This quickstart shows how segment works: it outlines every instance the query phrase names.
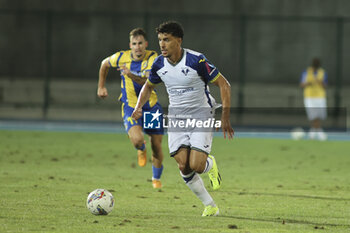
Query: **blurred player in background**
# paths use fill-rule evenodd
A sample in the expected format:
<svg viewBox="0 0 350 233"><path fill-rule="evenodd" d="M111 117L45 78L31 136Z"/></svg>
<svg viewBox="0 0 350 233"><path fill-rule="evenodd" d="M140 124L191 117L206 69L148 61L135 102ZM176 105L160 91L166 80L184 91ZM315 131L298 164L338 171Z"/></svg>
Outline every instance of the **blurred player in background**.
<svg viewBox="0 0 350 233"><path fill-rule="evenodd" d="M222 120L221 118L224 137L233 138L233 130L231 126L229 117L230 111L230 96L231 94L230 85L224 77L206 58L203 54L187 49L182 49L183 34L184 34L182 26L176 22L170 21L160 25L157 29L159 43L162 55L157 58L152 67L151 73L140 94L134 112L132 116L136 119L142 118L142 106L146 103L156 84L164 81L169 97L169 112L177 112L180 116L183 114L195 114L199 112L201 116L207 119L213 117L215 101L208 91L207 84L212 83L216 85L220 88L221 98L223 107ZM202 180L199 174L204 173L208 173L213 190L220 189L221 183L221 177L219 173L215 158L210 153L211 149L213 132L211 130L207 132L201 131L195 128L193 130L187 128L182 132L175 132L168 129L168 143L170 154L176 160L182 177L187 185L197 197L201 200L205 207L202 216L215 216L219 214L219 209L206 189Z"/></svg>
<svg viewBox="0 0 350 233"><path fill-rule="evenodd" d="M132 143L137 150L138 160L138 164L142 167L146 165L147 160L145 143L143 131L143 121L142 117L137 120L132 119L131 115L137 102L137 98L143 85L147 79L149 75L151 67L158 54L154 51L146 50L148 44L146 34L144 30L140 28L135 28L130 33L130 50L120 51L108 57L103 60L100 67L97 95L102 99L107 97L108 93L105 85L108 72L110 67L117 68L121 73L121 94L119 99L122 103L122 115L124 122L125 128ZM152 184L154 188L161 188L162 185L160 180L163 169L162 160L163 162L163 154L161 145L163 133L163 128L158 129L144 130L150 137L151 146L153 151L152 158L152 167L153 171ZM158 96L153 90L142 109L148 111L157 111L162 112L161 106L158 102Z"/></svg>
<svg viewBox="0 0 350 233"><path fill-rule="evenodd" d="M318 58L314 58L310 67L307 68L302 74L300 85L304 90L304 105L306 109L307 117L311 123L311 127L309 133L309 138L312 139L327 140L327 135L323 130L321 126L321 121L326 119L327 115L326 108L327 107L326 100L326 87L328 82L327 78L327 74L323 68L321 68L321 63Z"/></svg>

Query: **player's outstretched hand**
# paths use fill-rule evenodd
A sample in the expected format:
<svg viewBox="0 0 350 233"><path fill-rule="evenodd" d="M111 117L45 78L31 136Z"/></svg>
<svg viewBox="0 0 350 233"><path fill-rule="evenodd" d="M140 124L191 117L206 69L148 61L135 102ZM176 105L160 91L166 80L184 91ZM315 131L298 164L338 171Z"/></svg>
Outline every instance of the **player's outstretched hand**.
<svg viewBox="0 0 350 233"><path fill-rule="evenodd" d="M97 91L98 98L99 97L103 99L107 97L108 96L108 92L106 87L101 87L103 88L99 87Z"/></svg>
<svg viewBox="0 0 350 233"><path fill-rule="evenodd" d="M229 139L233 139L234 131L229 120L225 119L226 120L222 120L222 129L224 136L225 140L227 135L228 140Z"/></svg>
<svg viewBox="0 0 350 233"><path fill-rule="evenodd" d="M131 116L134 120L139 120L137 119L141 118L142 114L142 109L140 108L135 108Z"/></svg>

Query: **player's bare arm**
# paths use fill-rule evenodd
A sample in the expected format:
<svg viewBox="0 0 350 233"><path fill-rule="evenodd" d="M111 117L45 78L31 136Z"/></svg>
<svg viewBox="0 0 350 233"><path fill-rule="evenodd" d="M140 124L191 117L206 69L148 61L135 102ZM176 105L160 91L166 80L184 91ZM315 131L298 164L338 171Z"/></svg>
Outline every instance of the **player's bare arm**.
<svg viewBox="0 0 350 233"><path fill-rule="evenodd" d="M234 132L233 128L231 127L230 118L230 109L231 103L230 105L231 99L231 86L227 80L224 76L220 74L220 75L213 83L219 87L220 91L221 98L222 104L222 116L221 120L223 133L225 139L227 134L228 139L229 139L233 138Z"/></svg>
<svg viewBox="0 0 350 233"><path fill-rule="evenodd" d="M149 99L152 92L154 88L154 85L147 81L143 86L139 95L137 103L131 116L132 116L132 118L136 120L140 118L142 115L142 108L143 106L147 101Z"/></svg>
<svg viewBox="0 0 350 233"><path fill-rule="evenodd" d="M107 97L108 96L108 92L106 86L105 88L106 78L107 77L110 66L109 62L109 58L105 58L101 63L100 69L99 71L99 75L98 88L97 93L98 97L102 98L102 99Z"/></svg>
<svg viewBox="0 0 350 233"><path fill-rule="evenodd" d="M145 85L144 84L149 76L149 72L145 72L145 74L144 75L140 75L140 76L135 74L131 72L129 68L128 69L125 65L117 69L123 72L121 73L127 76L137 83L141 85Z"/></svg>

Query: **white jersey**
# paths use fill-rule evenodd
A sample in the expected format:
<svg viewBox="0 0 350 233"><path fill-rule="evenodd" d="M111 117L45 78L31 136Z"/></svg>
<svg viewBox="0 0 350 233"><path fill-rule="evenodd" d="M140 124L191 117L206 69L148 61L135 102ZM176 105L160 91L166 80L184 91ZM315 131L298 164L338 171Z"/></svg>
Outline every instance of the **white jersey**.
<svg viewBox="0 0 350 233"><path fill-rule="evenodd" d="M183 58L175 65L169 63L168 60L161 55L157 57L153 64L148 81L153 84L157 84L164 81L169 97L169 111L172 109L182 109L178 112L185 113L199 113L202 108L210 109L214 108L216 104L214 98L209 93L207 86L208 82L214 82L219 76L219 72L216 67L209 62L203 54L188 49L184 49Z"/></svg>

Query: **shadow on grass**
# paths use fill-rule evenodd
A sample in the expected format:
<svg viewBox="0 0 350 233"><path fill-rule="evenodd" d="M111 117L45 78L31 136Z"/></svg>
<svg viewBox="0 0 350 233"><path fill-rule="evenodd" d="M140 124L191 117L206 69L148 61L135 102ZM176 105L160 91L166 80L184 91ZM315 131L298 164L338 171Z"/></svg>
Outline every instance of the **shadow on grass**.
<svg viewBox="0 0 350 233"><path fill-rule="evenodd" d="M250 217L235 216L221 215L217 217L236 219L241 220L257 221L264 222L280 223L283 224L296 224L313 225L315 229L323 229L322 226L335 227L345 227L350 228L350 224L346 224L324 223L319 223L308 221L289 219L277 218L273 219L256 218L248 218ZM291 197L295 198L314 199L321 200L342 201L350 201L350 198L325 197L319 196L300 195L288 194L263 193L251 192L253 193L247 192L235 192L236 194L241 195L246 195L267 196L272 196Z"/></svg>
<svg viewBox="0 0 350 233"><path fill-rule="evenodd" d="M329 197L313 196L305 195L287 194L283 194L267 193L263 193L251 192L253 193L245 192L235 192L239 195L249 195L266 196L273 196L290 197L298 198L313 199L325 200L342 201L350 201L350 198L345 198Z"/></svg>
<svg viewBox="0 0 350 233"><path fill-rule="evenodd" d="M245 217L237 216L220 215L217 217L222 218L228 218L242 220L256 221L263 222L268 222L286 224L296 224L313 225L316 227L315 228L319 226L340 227L346 227L350 228L350 225L348 224L344 224L324 223L319 223L307 221L300 220L286 219L278 218L274 219L254 218Z"/></svg>

